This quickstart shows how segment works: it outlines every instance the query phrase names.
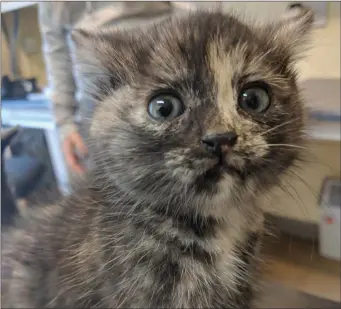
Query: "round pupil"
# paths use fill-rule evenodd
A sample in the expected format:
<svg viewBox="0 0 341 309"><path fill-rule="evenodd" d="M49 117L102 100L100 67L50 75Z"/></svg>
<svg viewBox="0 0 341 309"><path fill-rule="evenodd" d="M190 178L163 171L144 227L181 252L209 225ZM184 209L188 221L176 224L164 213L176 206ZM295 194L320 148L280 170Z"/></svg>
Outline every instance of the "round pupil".
<svg viewBox="0 0 341 309"><path fill-rule="evenodd" d="M165 117L169 116L172 112L173 108L173 104L171 100L166 98L162 99L158 99L156 102L156 109L158 112L160 116Z"/></svg>
<svg viewBox="0 0 341 309"><path fill-rule="evenodd" d="M253 91L248 91L242 94L243 98L243 99L249 108L255 110L259 108L259 98L257 94Z"/></svg>

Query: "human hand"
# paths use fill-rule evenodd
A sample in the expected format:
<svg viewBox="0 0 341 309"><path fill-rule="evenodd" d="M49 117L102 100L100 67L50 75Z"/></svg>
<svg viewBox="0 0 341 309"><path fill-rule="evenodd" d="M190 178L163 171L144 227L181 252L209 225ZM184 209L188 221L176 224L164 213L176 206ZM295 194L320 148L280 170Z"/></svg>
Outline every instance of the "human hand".
<svg viewBox="0 0 341 309"><path fill-rule="evenodd" d="M63 150L66 160L67 163L71 169L79 174L83 174L85 172L85 168L81 162L82 159L87 156L88 152L87 148L80 134L76 131L75 131L66 136L64 140L63 145Z"/></svg>

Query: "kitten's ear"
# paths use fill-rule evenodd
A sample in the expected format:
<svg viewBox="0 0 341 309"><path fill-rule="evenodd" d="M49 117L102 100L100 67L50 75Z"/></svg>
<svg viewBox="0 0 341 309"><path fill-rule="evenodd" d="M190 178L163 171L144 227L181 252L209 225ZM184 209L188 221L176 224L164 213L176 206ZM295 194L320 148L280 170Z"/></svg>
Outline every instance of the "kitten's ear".
<svg viewBox="0 0 341 309"><path fill-rule="evenodd" d="M130 40L119 31L107 31L91 32L84 30L77 29L72 31L71 36L75 49L75 53L76 71L80 74L86 90L89 94L98 98L103 96L123 84L126 80L130 54L133 52L129 44Z"/></svg>
<svg viewBox="0 0 341 309"><path fill-rule="evenodd" d="M84 90L93 96L97 95L99 90L97 84L99 79L101 80L101 84L105 86L106 82L107 71L103 61L102 52L106 52L104 46L100 47L102 43L97 34L86 30L78 29L74 29L71 34L71 39L74 47L73 52L74 52L73 57L75 65L76 70L77 78L80 78L80 82L84 88Z"/></svg>
<svg viewBox="0 0 341 309"><path fill-rule="evenodd" d="M77 66L81 62L85 62L89 64L92 62L99 60L96 56L99 51L99 38L96 33L81 29L74 29L71 34L71 39L74 46L75 58Z"/></svg>
<svg viewBox="0 0 341 309"><path fill-rule="evenodd" d="M305 51L309 48L311 36L314 20L314 14L312 10L306 7L299 6L291 9L287 12L284 15L280 20L276 22L273 28L273 32L271 36L272 43L277 46L289 57L292 62L294 62L299 59Z"/></svg>
<svg viewBox="0 0 341 309"><path fill-rule="evenodd" d="M71 39L74 45L74 49L75 55L76 65L80 66L85 65L97 67L98 65L99 69L104 69L105 67L106 56L110 55L113 51L113 45L115 45L115 34L108 34L101 32L90 31L81 29L74 29L71 34ZM119 53L119 48L116 46L116 53Z"/></svg>

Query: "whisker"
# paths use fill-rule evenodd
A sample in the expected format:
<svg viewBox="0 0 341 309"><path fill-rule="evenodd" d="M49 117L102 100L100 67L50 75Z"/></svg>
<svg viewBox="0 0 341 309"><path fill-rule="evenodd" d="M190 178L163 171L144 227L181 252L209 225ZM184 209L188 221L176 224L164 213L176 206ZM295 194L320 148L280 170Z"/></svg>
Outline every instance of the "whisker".
<svg viewBox="0 0 341 309"><path fill-rule="evenodd" d="M281 180L285 182L290 189L294 191L295 194L298 198L300 202L300 203L290 194L292 197L294 199L304 215L309 219L311 218L309 211L300 195L293 185L288 181L285 179ZM303 206L303 210L302 211L301 205Z"/></svg>
<svg viewBox="0 0 341 309"><path fill-rule="evenodd" d="M318 198L319 200L318 193L314 191L302 177L298 175L293 171L289 169L289 170L286 171L290 173L294 176L305 185L318 201Z"/></svg>
<svg viewBox="0 0 341 309"><path fill-rule="evenodd" d="M259 135L262 136L279 128L289 124L295 121L299 120L299 118L295 118L291 120L280 124L274 127L267 130L261 134Z"/></svg>
<svg viewBox="0 0 341 309"><path fill-rule="evenodd" d="M303 149L305 150L309 148L306 147L297 145L289 144L266 144L266 146L273 147L289 147L294 148Z"/></svg>
<svg viewBox="0 0 341 309"><path fill-rule="evenodd" d="M283 178L282 177L280 185L278 183L278 188L293 199L293 200L300 209L303 215L307 217L308 219L312 217L306 205L300 195L294 187L287 179ZM254 164L258 165L261 169L262 170L266 170L264 169L271 170L269 167L265 168L263 166L263 169L261 165L259 162ZM260 161L267 162L271 162L273 161L265 158L260 158ZM288 189L290 188L291 190Z"/></svg>

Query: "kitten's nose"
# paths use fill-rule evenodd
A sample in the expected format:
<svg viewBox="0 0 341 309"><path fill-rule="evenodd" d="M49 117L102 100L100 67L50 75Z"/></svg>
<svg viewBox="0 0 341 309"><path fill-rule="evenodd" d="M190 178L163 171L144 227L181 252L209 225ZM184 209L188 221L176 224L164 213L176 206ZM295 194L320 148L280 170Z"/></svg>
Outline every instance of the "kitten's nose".
<svg viewBox="0 0 341 309"><path fill-rule="evenodd" d="M236 144L238 137L236 133L234 132L226 132L228 133L211 134L204 136L201 141L206 149L211 152L219 156L223 153L228 152L230 148L231 148Z"/></svg>

